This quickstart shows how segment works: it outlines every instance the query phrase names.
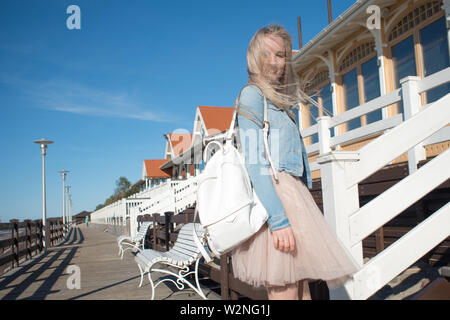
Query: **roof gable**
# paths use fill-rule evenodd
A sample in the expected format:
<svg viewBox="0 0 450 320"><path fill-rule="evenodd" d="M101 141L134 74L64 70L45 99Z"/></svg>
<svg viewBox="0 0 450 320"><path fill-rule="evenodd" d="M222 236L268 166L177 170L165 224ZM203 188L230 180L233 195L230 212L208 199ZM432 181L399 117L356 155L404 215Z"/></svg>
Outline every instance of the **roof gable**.
<svg viewBox="0 0 450 320"><path fill-rule="evenodd" d="M192 139L192 134L190 133L171 133L169 134L168 135L169 139L172 146L173 154L174 152L173 157L175 157L187 150L191 147Z"/></svg>
<svg viewBox="0 0 450 320"><path fill-rule="evenodd" d="M205 126L207 130L208 135L212 135L223 132L229 129L231 122L234 110L234 108L230 107L216 107L202 106L198 106L202 118Z"/></svg>
<svg viewBox="0 0 450 320"><path fill-rule="evenodd" d="M153 159L151 160L144 160L144 171L147 178L170 178L171 176L170 171L166 170L161 170L160 167L161 166L169 160L165 159Z"/></svg>

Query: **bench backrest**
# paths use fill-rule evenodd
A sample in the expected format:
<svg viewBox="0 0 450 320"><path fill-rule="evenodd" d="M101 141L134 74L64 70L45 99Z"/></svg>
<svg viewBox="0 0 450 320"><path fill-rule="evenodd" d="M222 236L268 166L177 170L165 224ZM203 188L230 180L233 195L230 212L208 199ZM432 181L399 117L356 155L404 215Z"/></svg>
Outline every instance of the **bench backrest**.
<svg viewBox="0 0 450 320"><path fill-rule="evenodd" d="M194 223L188 223L183 226L180 230L176 241L173 247L168 251L182 257L191 262L195 260L200 256L200 252L193 238L193 231ZM196 223L195 226L196 231L199 238L203 237L204 230L199 223Z"/></svg>
<svg viewBox="0 0 450 320"><path fill-rule="evenodd" d="M137 239L143 239L145 236L148 230L149 226L151 223L150 221L146 221L142 223L139 229L139 231L137 235L136 236Z"/></svg>

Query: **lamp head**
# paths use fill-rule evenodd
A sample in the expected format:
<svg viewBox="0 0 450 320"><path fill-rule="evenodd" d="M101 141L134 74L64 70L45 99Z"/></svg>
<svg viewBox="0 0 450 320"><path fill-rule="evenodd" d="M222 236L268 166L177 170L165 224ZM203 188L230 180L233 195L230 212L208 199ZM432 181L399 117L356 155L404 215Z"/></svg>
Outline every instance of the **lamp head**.
<svg viewBox="0 0 450 320"><path fill-rule="evenodd" d="M58 172L62 174L63 181L64 179L65 181L65 178L68 172L71 172L67 170L59 170Z"/></svg>
<svg viewBox="0 0 450 320"><path fill-rule="evenodd" d="M44 157L46 155L46 151L48 144L52 144L54 142L52 141L47 140L43 138L40 140L33 141L35 142L33 143L39 144L41 148L41 153Z"/></svg>

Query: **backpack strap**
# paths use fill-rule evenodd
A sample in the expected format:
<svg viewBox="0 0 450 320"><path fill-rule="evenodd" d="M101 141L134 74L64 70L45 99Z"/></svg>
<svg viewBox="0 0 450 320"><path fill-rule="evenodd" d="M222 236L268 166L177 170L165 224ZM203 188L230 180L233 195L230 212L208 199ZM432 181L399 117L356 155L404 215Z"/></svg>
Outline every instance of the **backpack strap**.
<svg viewBox="0 0 450 320"><path fill-rule="evenodd" d="M272 170L273 175L276 181L278 181L278 176L274 166L272 160L268 143L268 137L270 126L270 124L268 120L268 116L267 99L261 89L264 100L263 124L262 131L263 129L263 136L265 151ZM236 101L236 105L234 109L233 115L230 127L228 130L226 137L226 144L231 144L233 138L235 134L235 124L237 116L237 107L239 103L240 93L238 98Z"/></svg>
<svg viewBox="0 0 450 320"><path fill-rule="evenodd" d="M265 150L272 170L273 176L276 181L278 181L278 176L273 164L268 144L268 135L270 127L270 124L268 120L268 115L267 100L264 94L264 113L263 130L264 134L263 135Z"/></svg>
<svg viewBox="0 0 450 320"><path fill-rule="evenodd" d="M196 232L196 226L195 222L197 218L198 210L198 206L196 205L195 209L194 220L193 231L193 235L194 241L197 246L197 247L207 263L211 262L214 259L212 259L210 254L209 254L200 240ZM205 234L203 237L204 240L205 236Z"/></svg>

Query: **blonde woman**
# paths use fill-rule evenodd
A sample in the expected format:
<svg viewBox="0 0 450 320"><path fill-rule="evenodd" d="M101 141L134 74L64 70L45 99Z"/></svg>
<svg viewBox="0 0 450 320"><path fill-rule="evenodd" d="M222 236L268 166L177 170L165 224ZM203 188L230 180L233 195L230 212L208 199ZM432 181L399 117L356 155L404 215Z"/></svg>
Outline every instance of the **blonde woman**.
<svg viewBox="0 0 450 320"><path fill-rule="evenodd" d="M269 299L310 299L308 279L324 279L330 288L342 285L352 274L358 270L358 266L327 224L308 189L311 185L310 171L305 147L293 114L292 110L305 96L299 89L297 80L291 64L292 40L287 31L281 26L273 25L258 30L252 38L247 53L247 59L249 79L247 84L241 91L236 103L237 112L238 144L245 156L247 169L256 193L270 215L267 224L249 240L232 251L232 265L235 276L245 282L255 286L266 286ZM264 98L267 99L269 130L269 148L279 180L274 178L265 152L261 129L263 120Z"/></svg>

